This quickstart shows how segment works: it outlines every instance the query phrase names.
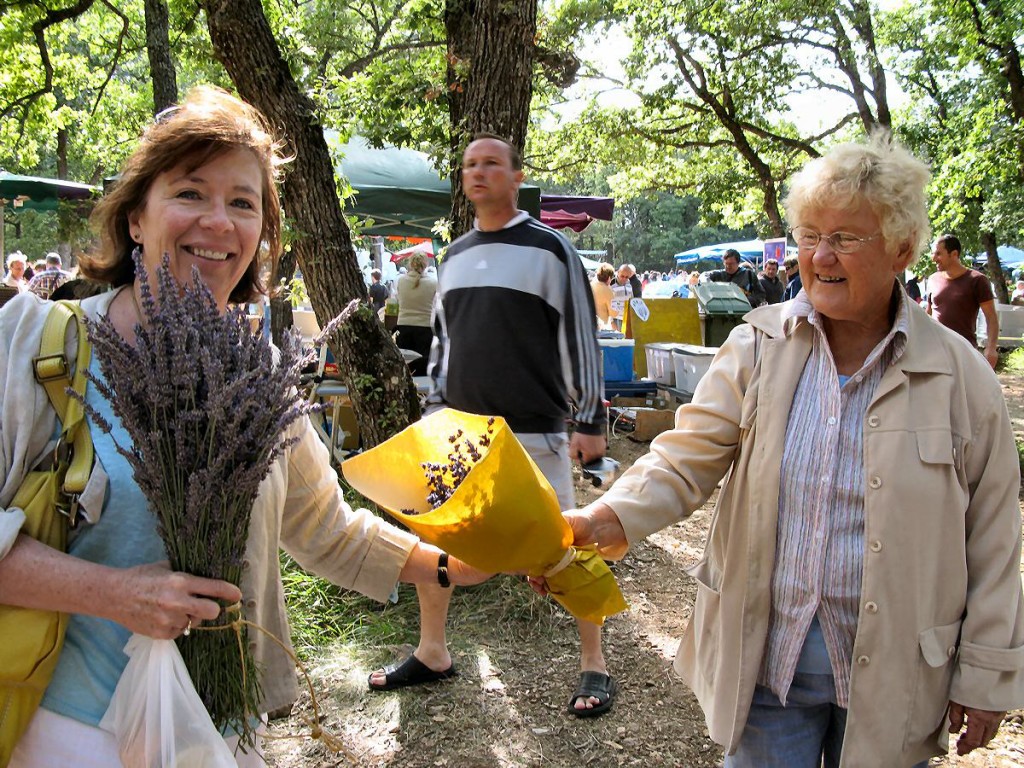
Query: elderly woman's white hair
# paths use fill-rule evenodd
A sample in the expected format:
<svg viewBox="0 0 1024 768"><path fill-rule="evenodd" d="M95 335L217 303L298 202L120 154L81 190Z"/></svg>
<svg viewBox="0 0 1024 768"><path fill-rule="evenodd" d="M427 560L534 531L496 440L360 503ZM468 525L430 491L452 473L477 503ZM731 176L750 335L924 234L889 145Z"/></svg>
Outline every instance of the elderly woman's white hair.
<svg viewBox="0 0 1024 768"><path fill-rule="evenodd" d="M877 131L864 143L849 143L836 146L825 155L808 162L793 178L785 203L788 220L792 226L799 226L805 213L827 209L852 210L862 201L867 203L879 218L882 234L892 249L909 243L915 261L929 241L929 226L925 193L930 173L926 165L893 140L886 131Z"/></svg>
<svg viewBox="0 0 1024 768"><path fill-rule="evenodd" d="M20 262L27 266L28 260L26 256L20 251L15 251L6 256L6 265L8 270L13 262Z"/></svg>

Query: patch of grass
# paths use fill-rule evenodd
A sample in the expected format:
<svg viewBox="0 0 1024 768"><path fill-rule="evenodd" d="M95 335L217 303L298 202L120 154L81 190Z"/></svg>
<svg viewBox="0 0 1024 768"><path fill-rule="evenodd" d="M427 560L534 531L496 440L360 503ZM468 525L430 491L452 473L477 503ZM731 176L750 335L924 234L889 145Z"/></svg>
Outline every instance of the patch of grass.
<svg viewBox="0 0 1024 768"><path fill-rule="evenodd" d="M1000 372L1024 374L1024 347L1020 347L1000 356L997 367L997 373Z"/></svg>
<svg viewBox="0 0 1024 768"><path fill-rule="evenodd" d="M315 655L320 647L339 641L373 644L386 644L394 642L406 631L380 610L379 604L357 593L341 589L330 582L305 571L287 555L281 553L281 569L293 645L300 658L307 659Z"/></svg>
<svg viewBox="0 0 1024 768"><path fill-rule="evenodd" d="M353 652L379 653L381 648L404 643L417 644L419 629L419 611L415 588L409 585L399 585L399 603L382 605L357 593L345 590L304 570L287 555L281 553L281 568L293 645L301 659L313 659L326 647L340 643L351 646ZM570 619L553 601L536 595L520 578L498 576L476 587L457 589L453 598L448 628L450 642L454 650L467 643L483 641L497 627L503 627L506 632L512 627L535 628L539 625L553 626Z"/></svg>

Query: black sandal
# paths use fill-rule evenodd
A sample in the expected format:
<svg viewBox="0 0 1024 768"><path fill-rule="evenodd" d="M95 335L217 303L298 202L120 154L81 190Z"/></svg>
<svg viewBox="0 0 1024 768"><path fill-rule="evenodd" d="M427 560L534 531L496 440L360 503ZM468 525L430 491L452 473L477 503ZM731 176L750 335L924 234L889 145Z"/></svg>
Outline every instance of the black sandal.
<svg viewBox="0 0 1024 768"><path fill-rule="evenodd" d="M580 673L579 685L576 691L570 699L567 708L569 713L580 718L600 716L612 708L618 685L610 675L594 671L586 671ZM574 705L581 697L585 700L591 697L599 699L599 703L590 708L577 709Z"/></svg>
<svg viewBox="0 0 1024 768"><path fill-rule="evenodd" d="M457 676L454 665L450 665L446 670L440 671L433 670L421 662L414 654L410 654L404 661L383 668L385 675L385 683L381 685L374 685L368 677L368 687L373 691L387 691L445 680Z"/></svg>

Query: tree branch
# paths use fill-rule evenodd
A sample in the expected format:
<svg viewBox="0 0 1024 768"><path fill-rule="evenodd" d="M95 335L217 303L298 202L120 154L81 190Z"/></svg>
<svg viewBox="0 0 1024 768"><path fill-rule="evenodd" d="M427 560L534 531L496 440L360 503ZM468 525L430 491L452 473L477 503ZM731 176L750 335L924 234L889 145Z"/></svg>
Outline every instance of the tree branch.
<svg viewBox="0 0 1024 768"><path fill-rule="evenodd" d="M130 27L128 17L118 9L108 0L102 0L103 4L109 8L112 12L121 18L122 22L122 28L117 38L116 47L110 63L110 67L106 77L98 90L93 108L90 114L94 115L99 106L102 97L106 87L113 77L118 65L123 48L123 43L128 33Z"/></svg>

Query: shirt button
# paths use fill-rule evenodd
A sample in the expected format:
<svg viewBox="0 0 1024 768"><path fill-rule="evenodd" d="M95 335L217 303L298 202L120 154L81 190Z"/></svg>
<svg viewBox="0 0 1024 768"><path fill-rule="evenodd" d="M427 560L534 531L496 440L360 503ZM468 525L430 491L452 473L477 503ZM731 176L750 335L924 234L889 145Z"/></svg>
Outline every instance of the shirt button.
<svg viewBox="0 0 1024 768"><path fill-rule="evenodd" d="M859 374L855 375L855 380L858 384L859 383L863 381L863 375Z"/></svg>
<svg viewBox="0 0 1024 768"><path fill-rule="evenodd" d="M878 611L878 607L876 603L870 601L865 604L865 609L867 613L876 614Z"/></svg>
<svg viewBox="0 0 1024 768"><path fill-rule="evenodd" d="M868 425L872 427L878 427L880 424L880 419L877 415L873 415L868 418Z"/></svg>
<svg viewBox="0 0 1024 768"><path fill-rule="evenodd" d="M956 647L954 646L950 646L947 650L947 655L950 659L951 658L955 655L956 651Z"/></svg>
<svg viewBox="0 0 1024 768"><path fill-rule="evenodd" d="M882 544L880 540L873 540L869 545L869 549L873 552L877 553L882 550Z"/></svg>
<svg viewBox="0 0 1024 768"><path fill-rule="evenodd" d="M833 426L835 425L837 421L835 417L829 417L827 421L827 425Z"/></svg>
<svg viewBox="0 0 1024 768"><path fill-rule="evenodd" d="M882 480L877 476L872 476L869 481L869 485L871 489L879 489L882 485Z"/></svg>
<svg viewBox="0 0 1024 768"><path fill-rule="evenodd" d="M856 661L859 666L867 666L870 662L869 656L865 655L858 656Z"/></svg>
<svg viewBox="0 0 1024 768"><path fill-rule="evenodd" d="M245 570L249 570L251 566L251 565L250 561L246 559L247 560L243 560L242 565L242 569Z"/></svg>
<svg viewBox="0 0 1024 768"><path fill-rule="evenodd" d="M256 606L256 600L254 599L249 599L245 601L245 607L248 609L254 609Z"/></svg>
<svg viewBox="0 0 1024 768"><path fill-rule="evenodd" d="M255 652L256 648L256 642L254 641L250 641L248 645L249 645L249 649L251 652Z"/></svg>

